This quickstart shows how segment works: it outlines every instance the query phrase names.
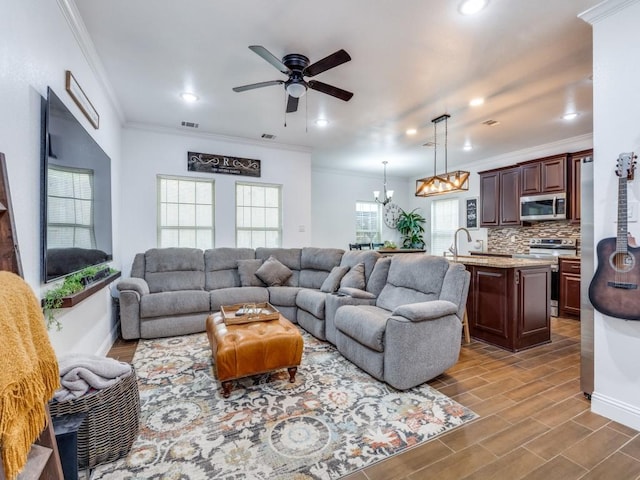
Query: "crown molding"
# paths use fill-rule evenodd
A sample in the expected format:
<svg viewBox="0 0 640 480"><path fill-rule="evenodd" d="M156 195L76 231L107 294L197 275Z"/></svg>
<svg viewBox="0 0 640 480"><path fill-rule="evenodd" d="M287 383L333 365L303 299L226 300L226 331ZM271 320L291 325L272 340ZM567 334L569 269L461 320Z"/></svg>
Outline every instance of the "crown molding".
<svg viewBox="0 0 640 480"><path fill-rule="evenodd" d="M276 143L263 140L252 139L244 137L238 137L213 133L204 131L195 131L177 128L134 122L128 122L123 125L124 130L136 130L162 134L167 134L188 137L193 137L230 143L268 148L278 150L283 150L310 154L313 150L309 147L280 143Z"/></svg>
<svg viewBox="0 0 640 480"><path fill-rule="evenodd" d="M589 24L593 25L625 9L631 5L636 3L640 0L606 0L579 14L578 17Z"/></svg>
<svg viewBox="0 0 640 480"><path fill-rule="evenodd" d="M82 18L78 10L74 0L57 0L60 9L68 24L73 35L89 66L114 109L121 124L125 123L125 115L109 80L105 70Z"/></svg>

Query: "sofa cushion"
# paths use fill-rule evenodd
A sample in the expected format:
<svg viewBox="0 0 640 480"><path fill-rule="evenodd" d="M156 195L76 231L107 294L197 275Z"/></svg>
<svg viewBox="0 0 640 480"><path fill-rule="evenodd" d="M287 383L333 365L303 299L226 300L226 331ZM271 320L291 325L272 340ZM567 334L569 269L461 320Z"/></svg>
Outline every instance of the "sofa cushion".
<svg viewBox="0 0 640 480"><path fill-rule="evenodd" d="M293 272L292 276L287 281L286 285L296 287L300 286L299 279L301 267L301 248L272 248L260 247L255 249L255 258L259 258L265 260L272 256L279 261Z"/></svg>
<svg viewBox="0 0 640 480"><path fill-rule="evenodd" d="M248 248L221 247L206 250L204 253L205 269L205 290L212 290L221 288L240 287L241 283L237 267L238 260L255 259L255 250Z"/></svg>
<svg viewBox="0 0 640 480"><path fill-rule="evenodd" d="M378 296L386 284L392 256L380 258L376 263L372 273L368 280L366 287L366 290L376 296Z"/></svg>
<svg viewBox="0 0 640 480"><path fill-rule="evenodd" d="M320 288L320 291L328 293L332 293L338 290L340 286L340 282L346 273L348 272L349 268L345 266L334 266L329 275L322 284Z"/></svg>
<svg viewBox="0 0 640 480"><path fill-rule="evenodd" d="M140 316L144 318L187 314L191 313L209 312L210 304L209 293L201 290L184 290L177 291L153 293L142 296L140 300Z"/></svg>
<svg viewBox="0 0 640 480"><path fill-rule="evenodd" d="M307 269L329 271L335 266L339 265L345 250L329 248L304 247L301 252L301 270Z"/></svg>
<svg viewBox="0 0 640 480"><path fill-rule="evenodd" d="M211 311L218 311L222 305L227 306L237 304L248 303L269 302L269 295L266 287L232 287L230 288L224 288L210 291L210 305Z"/></svg>
<svg viewBox="0 0 640 480"><path fill-rule="evenodd" d="M363 305L357 306L343 306L338 309L334 320L336 328L349 337L366 346L378 352L384 352L384 336L388 317L389 318L390 312L375 306Z"/></svg>
<svg viewBox="0 0 640 480"><path fill-rule="evenodd" d="M256 275L256 271L259 269L263 262L259 259L246 259L244 260L238 260L237 263L238 273L240 278L240 282L241 286L245 287L250 286L266 286Z"/></svg>
<svg viewBox="0 0 640 480"><path fill-rule="evenodd" d="M256 270L255 275L267 285L270 286L280 286L285 285L287 281L292 275L292 271L273 256L271 256Z"/></svg>
<svg viewBox="0 0 640 480"><path fill-rule="evenodd" d="M359 263L352 266L349 270L340 281L340 288L352 288L364 290L365 288L365 267L364 263Z"/></svg>
<svg viewBox="0 0 640 480"><path fill-rule="evenodd" d="M300 289L296 298L296 305L300 308L308 312L317 318L324 319L325 313L325 304L326 294L317 290L307 289Z"/></svg>
<svg viewBox="0 0 640 480"><path fill-rule="evenodd" d="M267 287L269 294L269 301L272 305L294 307L296 306L296 299L297 295L300 290L300 287L277 286Z"/></svg>
<svg viewBox="0 0 640 480"><path fill-rule="evenodd" d="M343 256L340 263L341 266L347 266L351 267L359 263L364 263L365 267L365 282L367 284L377 262L382 257L376 250L364 250L360 251L356 250L353 251L346 251Z"/></svg>
<svg viewBox="0 0 640 480"><path fill-rule="evenodd" d="M158 248L148 250L145 254L145 279L149 285L150 293L184 290L203 290L205 282L203 250L190 248Z"/></svg>

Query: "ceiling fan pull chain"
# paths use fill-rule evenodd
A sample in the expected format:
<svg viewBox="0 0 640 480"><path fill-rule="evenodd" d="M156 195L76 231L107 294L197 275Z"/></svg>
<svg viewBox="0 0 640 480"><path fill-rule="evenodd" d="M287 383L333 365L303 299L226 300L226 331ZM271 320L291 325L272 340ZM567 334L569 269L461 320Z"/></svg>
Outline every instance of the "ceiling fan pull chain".
<svg viewBox="0 0 640 480"><path fill-rule="evenodd" d="M288 95L286 91L285 92L284 98L285 100L284 125L285 129L287 126L287 120L286 122L287 114L287 107L286 109L288 99Z"/></svg>
<svg viewBox="0 0 640 480"><path fill-rule="evenodd" d="M305 133L308 133L308 96L306 96L305 99Z"/></svg>

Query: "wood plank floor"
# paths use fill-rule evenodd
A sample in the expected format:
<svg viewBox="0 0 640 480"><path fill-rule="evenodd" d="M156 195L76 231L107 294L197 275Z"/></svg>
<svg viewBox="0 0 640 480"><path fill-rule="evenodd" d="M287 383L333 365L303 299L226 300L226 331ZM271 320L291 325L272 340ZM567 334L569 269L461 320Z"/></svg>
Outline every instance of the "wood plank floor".
<svg viewBox="0 0 640 480"><path fill-rule="evenodd" d="M451 480L517 479L536 480L640 480L640 433L627 427L590 412L590 404L581 391L579 383L580 325L575 319L552 318L552 343L514 354L477 341L463 346L459 362L444 374L431 381L430 385L478 413L480 418L438 438L344 478L350 480L420 480L424 479ZM118 340L108 355L124 361L131 361L138 342Z"/></svg>

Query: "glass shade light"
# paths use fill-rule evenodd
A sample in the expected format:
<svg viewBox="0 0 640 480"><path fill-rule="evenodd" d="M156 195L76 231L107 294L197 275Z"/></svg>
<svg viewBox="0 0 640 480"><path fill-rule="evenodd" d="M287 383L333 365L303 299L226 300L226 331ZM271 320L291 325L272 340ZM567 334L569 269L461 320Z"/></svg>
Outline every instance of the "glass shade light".
<svg viewBox="0 0 640 480"><path fill-rule="evenodd" d="M295 98L299 98L303 96L306 92L306 86L302 83L294 82L292 81L286 85L286 91L288 95Z"/></svg>
<svg viewBox="0 0 640 480"><path fill-rule="evenodd" d="M384 170L384 178L383 189L384 197L381 201L380 196L380 191L373 191L375 201L383 205L387 205L392 199L394 191L392 190L387 190L386 171L386 166L388 162L383 160Z"/></svg>

